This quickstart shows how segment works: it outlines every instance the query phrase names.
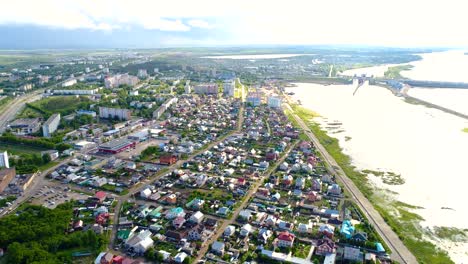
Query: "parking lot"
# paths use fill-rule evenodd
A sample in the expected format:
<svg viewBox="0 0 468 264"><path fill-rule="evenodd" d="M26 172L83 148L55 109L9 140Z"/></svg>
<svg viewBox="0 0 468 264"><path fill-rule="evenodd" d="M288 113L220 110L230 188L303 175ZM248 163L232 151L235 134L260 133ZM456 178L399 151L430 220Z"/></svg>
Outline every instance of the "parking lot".
<svg viewBox="0 0 468 264"><path fill-rule="evenodd" d="M55 208L59 204L73 200L77 200L84 199L88 198L88 195L74 192L70 190L67 186L44 186L38 190L32 197L33 199L32 204L42 205L48 208Z"/></svg>

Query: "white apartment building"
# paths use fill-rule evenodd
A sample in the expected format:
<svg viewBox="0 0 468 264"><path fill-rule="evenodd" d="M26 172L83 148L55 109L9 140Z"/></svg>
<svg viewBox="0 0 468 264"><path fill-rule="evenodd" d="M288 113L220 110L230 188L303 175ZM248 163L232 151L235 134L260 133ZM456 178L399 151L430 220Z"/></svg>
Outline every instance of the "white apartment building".
<svg viewBox="0 0 468 264"><path fill-rule="evenodd" d="M0 152L0 167L2 167L9 168L10 166L9 167L9 162L8 155L6 151L2 152Z"/></svg>
<svg viewBox="0 0 468 264"><path fill-rule="evenodd" d="M57 114L54 114L44 123L42 127L43 135L45 137L51 137L51 134L55 132L59 126L61 117L59 113L55 113Z"/></svg>
<svg viewBox="0 0 468 264"><path fill-rule="evenodd" d="M124 85L135 86L139 81L138 77L129 75L130 74L119 74L117 75L113 75L115 76L105 78L105 87L108 88L115 88L121 86L119 85Z"/></svg>
<svg viewBox="0 0 468 264"><path fill-rule="evenodd" d="M99 117L102 118L117 118L121 120L130 120L131 118L131 110L127 109L113 108L103 107L99 107Z"/></svg>
<svg viewBox="0 0 468 264"><path fill-rule="evenodd" d="M235 81L233 80L225 80L223 84L223 94L226 96L230 97L234 97L235 91Z"/></svg>
<svg viewBox="0 0 468 264"><path fill-rule="evenodd" d="M69 79L65 81L62 83L62 87L66 87L71 86L77 83L77 80L74 78L70 78L72 79Z"/></svg>

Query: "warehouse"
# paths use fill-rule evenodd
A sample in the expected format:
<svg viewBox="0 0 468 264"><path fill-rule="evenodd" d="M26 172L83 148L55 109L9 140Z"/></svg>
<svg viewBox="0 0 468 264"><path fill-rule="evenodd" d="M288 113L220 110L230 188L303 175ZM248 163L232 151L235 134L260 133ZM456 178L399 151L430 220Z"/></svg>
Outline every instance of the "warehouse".
<svg viewBox="0 0 468 264"><path fill-rule="evenodd" d="M120 138L121 139L116 139L103 144L99 146L99 151L101 152L114 154L119 153L125 150L132 148L136 146L136 142L131 141L126 139Z"/></svg>

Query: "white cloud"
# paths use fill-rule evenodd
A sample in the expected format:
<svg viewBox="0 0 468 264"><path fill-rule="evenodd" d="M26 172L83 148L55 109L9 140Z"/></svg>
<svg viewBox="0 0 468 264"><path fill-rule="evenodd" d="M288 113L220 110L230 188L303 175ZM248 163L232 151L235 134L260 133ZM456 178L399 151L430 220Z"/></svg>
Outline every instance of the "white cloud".
<svg viewBox="0 0 468 264"><path fill-rule="evenodd" d="M214 26L203 20L199 19L191 19L186 23L192 27L200 28L205 29L213 29L214 27Z"/></svg>
<svg viewBox="0 0 468 264"><path fill-rule="evenodd" d="M193 28L212 29L205 34L222 33L223 38L214 42L223 41L227 44L356 44L410 46L423 45L468 45L468 37L465 27L468 23L468 18L465 14L466 4L464 0L356 0L352 1L346 0L322 1L298 0L277 1L265 0L196 0L173 0L169 1L157 0L28 0L2 0L0 11L0 24L29 24L70 29L83 28L95 30L111 30L117 28L131 28L142 27L148 29L185 32ZM209 34L200 38L210 39ZM211 21L216 21L214 26Z"/></svg>

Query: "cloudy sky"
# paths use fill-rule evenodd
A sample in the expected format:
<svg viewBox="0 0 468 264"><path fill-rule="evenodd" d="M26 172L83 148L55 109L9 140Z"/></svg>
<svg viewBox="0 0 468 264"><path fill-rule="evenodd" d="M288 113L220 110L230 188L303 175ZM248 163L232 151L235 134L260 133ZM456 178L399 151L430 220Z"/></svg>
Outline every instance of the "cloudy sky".
<svg viewBox="0 0 468 264"><path fill-rule="evenodd" d="M460 0L327 0L268 0L108 0L0 0L0 48L64 48L87 47L139 47L143 48L162 47L195 46L284 44L301 45L326 44L365 45L408 47L431 46L468 47L468 17L465 13L468 8L468 4Z"/></svg>

